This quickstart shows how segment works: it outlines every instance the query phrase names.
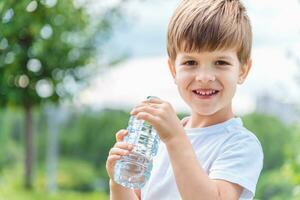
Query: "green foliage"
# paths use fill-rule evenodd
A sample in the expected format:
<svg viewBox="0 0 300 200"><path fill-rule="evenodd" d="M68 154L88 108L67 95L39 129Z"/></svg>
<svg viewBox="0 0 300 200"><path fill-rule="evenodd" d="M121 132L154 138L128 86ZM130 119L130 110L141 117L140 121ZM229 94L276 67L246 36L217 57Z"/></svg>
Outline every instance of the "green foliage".
<svg viewBox="0 0 300 200"><path fill-rule="evenodd" d="M293 184L291 182L290 177L288 173L285 168L281 168L283 169L278 170L280 169L264 172L261 176L257 186L256 198L263 200L271 200L279 199L277 200L286 199L292 199Z"/></svg>
<svg viewBox="0 0 300 200"><path fill-rule="evenodd" d="M75 6L74 0L55 1L57 4L49 5L50 1L32 1L24 0L20 1L10 0L2 0L0 4L0 46L0 105L5 105L9 104L18 105L36 105L43 101L56 101L63 96L73 95L75 91L74 84L79 83L76 87L80 86L88 75L85 66L92 62L97 43L96 41L107 40L108 34L111 31L112 23L111 19L119 9L103 10L105 14L97 19L97 23L91 23L90 17L83 6ZM47 94L42 92L38 93L38 87L50 87Z"/></svg>
<svg viewBox="0 0 300 200"><path fill-rule="evenodd" d="M92 21L84 4L73 0L52 1L42 0L37 1L35 0L1 0L0 7L0 107L11 106L24 108L25 112L25 126L24 131L25 139L25 160L27 160L25 167L25 186L31 189L34 153L34 145L35 141L32 132L32 124L31 119L32 113L32 109L46 102L52 102L57 103L60 98L71 97L81 90L86 84L86 80L96 69L95 52L107 39L110 34L113 23L115 19L120 17L118 4L110 8L102 10L101 16L92 16L98 19Z"/></svg>
<svg viewBox="0 0 300 200"><path fill-rule="evenodd" d="M293 177L292 180L294 184L299 185L300 183L300 158L299 154L300 150L300 127L299 125L295 125L291 127L293 131L293 134L291 140L287 149L287 159L286 157L287 163L288 165L293 174L292 177Z"/></svg>
<svg viewBox="0 0 300 200"><path fill-rule="evenodd" d="M129 117L129 114L123 111L103 110L104 111L93 113L90 112L73 114L71 118L63 128L61 132L61 150L64 155L68 156L81 158L92 161L98 167L104 164L106 160L109 150L115 142L115 134L118 130L126 128Z"/></svg>
<svg viewBox="0 0 300 200"><path fill-rule="evenodd" d="M42 167L40 168L39 173L36 174L37 178L36 178L34 190L29 191L24 189L21 184L22 171L21 162L15 165L0 172L1 181L0 182L0 199L11 200L83 200L109 200L108 196L102 192L95 190L91 191L91 190L86 191L78 190L78 186L88 182L93 182L95 171L91 165L80 160L62 159L59 168L59 190L54 193L50 193L45 190L45 180L44 171Z"/></svg>
<svg viewBox="0 0 300 200"><path fill-rule="evenodd" d="M280 168L283 164L285 160L286 153L286 149L289 144L291 140L292 132L291 128L288 127L284 124L278 119L274 117L261 114L253 113L242 118L246 127L250 130L256 134L262 145L264 153L264 171L272 170L273 169Z"/></svg>
<svg viewBox="0 0 300 200"><path fill-rule="evenodd" d="M23 131L23 125L22 115L23 113L21 109L15 108L7 108L5 109L0 109L0 154L0 172L2 168L14 163L20 160L24 160L24 156L23 154L24 148L22 145L24 140ZM33 148L37 149L37 157L43 162L45 158L47 137L47 124L46 117L42 114L45 114L38 109L33 110L33 116L34 120L33 124L34 132L36 136L36 146Z"/></svg>
<svg viewBox="0 0 300 200"><path fill-rule="evenodd" d="M22 157L20 156L21 152L22 149L18 146L17 142L11 139L12 136L16 138L17 140L18 132L20 131L20 127L18 125L20 120L20 116L18 112L12 113L14 112L9 112L6 110L0 110L0 163L0 173L1 171L5 167L7 167L13 165L16 161L21 159Z"/></svg>
<svg viewBox="0 0 300 200"><path fill-rule="evenodd" d="M255 133L261 142L264 152L264 170L263 170L257 186L256 198L264 200L300 199L300 194L297 189L297 186L300 182L300 175L299 177L300 167L299 156L300 132L297 127L284 125L279 119L274 117L255 113L245 116L243 119L245 126Z"/></svg>
<svg viewBox="0 0 300 200"><path fill-rule="evenodd" d="M60 159L59 164L59 170L57 176L58 187L63 190L69 190L85 192L89 192L95 190L94 185L96 181L96 171L92 165L82 160L81 160Z"/></svg>
<svg viewBox="0 0 300 200"><path fill-rule="evenodd" d="M22 174L20 169L14 169L13 165L20 161L21 143L19 132L21 128L15 125L20 122L21 114L19 110L1 110L0 126L4 128L0 131L0 175L1 179L0 184L0 194L1 198L5 194L8 200L22 199L44 199L48 200L65 199L91 199L98 198L101 193L95 191L107 191L107 177L105 167L105 163L109 149L115 142L115 133L120 129L126 128L129 116L128 112L116 110L103 110L96 112L89 111L81 112L74 111L70 114L70 118L61 126L60 135L60 139L58 171L57 177L58 183L58 193L51 195L44 191L46 183L45 174L45 146L47 142L46 116L41 112L36 111L34 115L38 140L37 150L40 158L36 166L39 170L34 183L36 187L31 193L23 190L20 184ZM289 126L285 125L275 118L268 116L254 113L243 117L244 124L257 135L261 142L264 150L265 162L265 167L262 173L257 186L256 198L262 200L300 199L300 190L298 186L300 183L300 165L299 158L300 130L299 126ZM8 151L11 155L15 155L15 159L9 162L1 162ZM185 114L179 114L180 118L184 118ZM103 199L109 199L105 195ZM9 182L7 177L11 177Z"/></svg>
<svg viewBox="0 0 300 200"><path fill-rule="evenodd" d="M85 194L87 193L71 192L61 192L53 194L49 194L45 192L34 192L36 191L31 192L23 190L19 190L18 192L12 192L6 195L5 196L6 200L84 200L108 200L109 198L105 194L97 192L91 193Z"/></svg>

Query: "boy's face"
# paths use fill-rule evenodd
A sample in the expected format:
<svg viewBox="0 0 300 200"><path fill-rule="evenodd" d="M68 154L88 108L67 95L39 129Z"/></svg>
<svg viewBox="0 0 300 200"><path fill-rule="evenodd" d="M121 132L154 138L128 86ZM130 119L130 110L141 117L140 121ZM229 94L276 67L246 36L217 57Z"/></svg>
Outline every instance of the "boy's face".
<svg viewBox="0 0 300 200"><path fill-rule="evenodd" d="M235 50L219 50L211 52L189 53L180 52L178 53L175 61L175 66L169 59L169 66L181 96L187 104L191 107L192 111L205 116L213 115L218 112L232 112L231 109L231 102L236 90L236 85L243 83L251 67L251 61L242 66L238 58ZM227 114L229 113L222 113Z"/></svg>

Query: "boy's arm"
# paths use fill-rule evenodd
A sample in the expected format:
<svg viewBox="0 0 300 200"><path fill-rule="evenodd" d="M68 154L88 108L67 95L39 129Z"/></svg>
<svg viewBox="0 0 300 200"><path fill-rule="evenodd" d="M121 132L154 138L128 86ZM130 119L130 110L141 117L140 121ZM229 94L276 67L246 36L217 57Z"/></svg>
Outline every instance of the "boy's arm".
<svg viewBox="0 0 300 200"><path fill-rule="evenodd" d="M110 200L139 200L140 198L136 192L136 191L119 185L113 181L111 179L110 182Z"/></svg>
<svg viewBox="0 0 300 200"><path fill-rule="evenodd" d="M198 200L203 199L208 200L212 199L233 200L238 200L242 192L242 187L236 184L221 180L211 180L200 165L195 154L192 146L187 137L183 132L175 137L171 140L166 142L166 146L169 154L175 177L176 182L180 193L183 200L191 200L195 199Z"/></svg>

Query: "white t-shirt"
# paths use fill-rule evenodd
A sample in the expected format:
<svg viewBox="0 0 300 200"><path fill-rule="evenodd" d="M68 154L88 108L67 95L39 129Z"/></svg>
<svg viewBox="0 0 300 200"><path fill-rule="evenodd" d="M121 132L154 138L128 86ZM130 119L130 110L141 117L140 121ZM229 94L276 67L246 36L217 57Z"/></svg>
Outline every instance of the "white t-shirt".
<svg viewBox="0 0 300 200"><path fill-rule="evenodd" d="M222 123L203 128L184 129L185 130L197 156L199 163L211 179L220 179L235 183L243 187L243 191L240 200L253 199L257 182L263 165L263 153L261 145L256 136L244 127L240 118L233 118ZM174 175L165 144L161 142L156 156L153 161L153 167L150 178L141 191L141 200L177 200L181 199L179 192L177 188Z"/></svg>

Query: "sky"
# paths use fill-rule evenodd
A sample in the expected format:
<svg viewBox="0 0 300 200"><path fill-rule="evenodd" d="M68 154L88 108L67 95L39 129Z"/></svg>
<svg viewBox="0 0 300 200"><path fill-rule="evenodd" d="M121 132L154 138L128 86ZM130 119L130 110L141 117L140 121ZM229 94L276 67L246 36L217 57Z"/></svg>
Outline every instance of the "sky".
<svg viewBox="0 0 300 200"><path fill-rule="evenodd" d="M110 107L123 108L129 108L135 105L149 94L158 96L172 103L178 111L186 111L187 107L178 95L174 82L168 71L167 62L166 45L166 34L168 22L179 1L175 0L146 0L142 1L132 0L127 4L125 9L128 17L125 22L119 24L111 39L104 48L104 53L114 56L129 55L128 59L109 70L93 79L89 88L82 93L80 100L83 104L91 105L96 108ZM299 92L299 88L296 82L295 74L300 74L300 70L295 58L300 58L300 24L297 22L300 18L300 2L296 0L275 1L273 0L243 0L252 23L253 33L254 37L252 54L253 66L248 78L244 84L239 87L236 95L233 101L234 108L237 113L245 114L254 110L256 96L266 93L270 93L276 98L282 101L289 102L296 102L300 99Z"/></svg>

